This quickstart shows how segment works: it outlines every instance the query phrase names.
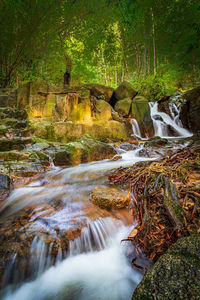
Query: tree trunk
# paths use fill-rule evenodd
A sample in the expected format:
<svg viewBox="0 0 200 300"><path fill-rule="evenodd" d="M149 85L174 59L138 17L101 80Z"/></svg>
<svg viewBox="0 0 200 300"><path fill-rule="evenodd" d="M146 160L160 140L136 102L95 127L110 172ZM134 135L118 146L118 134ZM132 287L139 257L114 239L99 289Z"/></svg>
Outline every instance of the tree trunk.
<svg viewBox="0 0 200 300"><path fill-rule="evenodd" d="M152 7L151 8L152 24L152 34L153 50L153 62L154 72L154 76L156 76L156 50L155 35L155 30L154 19L154 15Z"/></svg>

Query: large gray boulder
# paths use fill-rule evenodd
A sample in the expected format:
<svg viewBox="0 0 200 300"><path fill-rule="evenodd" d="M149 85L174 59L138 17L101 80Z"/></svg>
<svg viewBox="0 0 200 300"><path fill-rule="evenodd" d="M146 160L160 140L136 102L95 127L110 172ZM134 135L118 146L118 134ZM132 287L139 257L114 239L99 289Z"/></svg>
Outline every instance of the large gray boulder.
<svg viewBox="0 0 200 300"><path fill-rule="evenodd" d="M126 98L128 98L133 99L138 93L129 82L125 81L121 83L115 91L110 101L110 104L114 107L117 102Z"/></svg>
<svg viewBox="0 0 200 300"><path fill-rule="evenodd" d="M192 300L200 299L200 235L198 234L188 237L179 239L174 245L172 245L165 255L161 256L156 263L148 273L145 276L134 292L132 299L134 300L149 299L147 300L160 299L171 299L169 300L177 299Z"/></svg>
<svg viewBox="0 0 200 300"><path fill-rule="evenodd" d="M184 100L185 98L185 102L182 106L181 109L180 118L184 126L189 129L194 133L196 133L199 129L200 131L200 86L187 92L183 95Z"/></svg>

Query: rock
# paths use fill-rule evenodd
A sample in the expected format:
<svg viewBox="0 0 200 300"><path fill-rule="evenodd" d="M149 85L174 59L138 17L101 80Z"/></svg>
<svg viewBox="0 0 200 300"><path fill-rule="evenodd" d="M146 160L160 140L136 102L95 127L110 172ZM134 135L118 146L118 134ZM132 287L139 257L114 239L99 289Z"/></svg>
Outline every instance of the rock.
<svg viewBox="0 0 200 300"><path fill-rule="evenodd" d="M2 201L8 196L10 192L13 188L13 182L12 177L11 179L8 175L4 174L0 174L0 207L1 205L1 201Z"/></svg>
<svg viewBox="0 0 200 300"><path fill-rule="evenodd" d="M31 120L30 125L34 133L37 137L51 141L58 142L65 142L74 141L80 139L81 137L89 135L93 139L105 142L109 140L113 140L115 141L128 139L129 133L125 124L117 121L111 120L107 121L105 120L99 121L89 124L78 123L74 123L70 121L64 122L52 122L36 120Z"/></svg>
<svg viewBox="0 0 200 300"><path fill-rule="evenodd" d="M39 117L43 117L44 115L44 109L46 104L46 111L48 111L47 115L49 115L50 114L48 110L49 106L53 106L49 104L53 101L51 96L47 102L47 94L49 90L49 86L46 81L45 81L41 79L37 79L37 80L29 82L23 84L18 88L17 97L17 103L18 107L25 108L27 108L29 117L32 118Z"/></svg>
<svg viewBox="0 0 200 300"><path fill-rule="evenodd" d="M114 108L116 112L117 111L120 115L124 116L128 116L130 112L131 108L132 100L131 98L126 98L122 100L120 100L116 103Z"/></svg>
<svg viewBox="0 0 200 300"><path fill-rule="evenodd" d="M94 116L96 120L111 120L112 118L112 106L111 108L110 104L103 100L97 100L95 104L95 112Z"/></svg>
<svg viewBox="0 0 200 300"><path fill-rule="evenodd" d="M114 90L112 87L110 87L98 84L85 84L84 86L88 89L90 90L90 95L95 97L99 100L103 100L107 102L109 102L113 94Z"/></svg>
<svg viewBox="0 0 200 300"><path fill-rule="evenodd" d="M17 89L13 88L2 88L4 89L0 89L0 107L16 107L17 105Z"/></svg>
<svg viewBox="0 0 200 300"><path fill-rule="evenodd" d="M112 98L110 99L110 103L112 107L114 107L117 101L122 100L126 98L130 98L132 99L136 96L138 92L135 91L133 87L129 82L125 81L123 81L115 91Z"/></svg>
<svg viewBox="0 0 200 300"><path fill-rule="evenodd" d="M153 137L150 139L146 142L145 141L144 147L158 147L163 146L168 144L168 140L163 138L157 137Z"/></svg>
<svg viewBox="0 0 200 300"><path fill-rule="evenodd" d="M169 110L170 95L167 95L158 100L158 111L163 112L167 114L171 117L172 117L170 109Z"/></svg>
<svg viewBox="0 0 200 300"><path fill-rule="evenodd" d="M91 195L92 201L94 204L102 208L110 210L111 209L118 209L126 207L129 203L130 200L127 193L114 188L102 187L95 187L93 190Z"/></svg>
<svg viewBox="0 0 200 300"><path fill-rule="evenodd" d="M113 147L107 144L101 142L86 138L85 138L78 141L69 143L62 147L62 149L55 154L54 163L57 166L71 165L75 165L91 161L95 161L112 158L116 153L117 153Z"/></svg>
<svg viewBox="0 0 200 300"><path fill-rule="evenodd" d="M183 95L183 98L187 101L182 105L181 109L180 118L183 124L188 128L194 133L196 133L199 129L200 131L200 86L187 92Z"/></svg>
<svg viewBox="0 0 200 300"><path fill-rule="evenodd" d="M200 235L199 234L188 237L179 239L176 243L171 246L167 252L167 253L161 256L149 272L145 276L134 292L132 299L134 300L145 299L192 299L199 299L200 293L200 270L199 266L200 262Z"/></svg>
<svg viewBox="0 0 200 300"><path fill-rule="evenodd" d="M138 147L138 145L127 143L121 143L123 144L119 144L118 147L120 150L127 151L132 151L137 149Z"/></svg>
<svg viewBox="0 0 200 300"><path fill-rule="evenodd" d="M4 108L0 107L0 119L10 118L11 119L23 120L27 120L28 116L26 110L22 109L12 108Z"/></svg>
<svg viewBox="0 0 200 300"><path fill-rule="evenodd" d="M136 96L138 97L135 97L132 103L131 114L132 117L137 120L137 121L139 125L142 137L146 137L146 134L149 138L152 137L154 134L154 129L153 124L150 113L150 109L149 106L148 101L145 97L141 96Z"/></svg>
<svg viewBox="0 0 200 300"><path fill-rule="evenodd" d="M5 139L1 138L0 141L0 151L18 150L22 150L26 147L24 146L32 143L34 143L33 142L32 138L28 138L30 137L26 138L21 138Z"/></svg>

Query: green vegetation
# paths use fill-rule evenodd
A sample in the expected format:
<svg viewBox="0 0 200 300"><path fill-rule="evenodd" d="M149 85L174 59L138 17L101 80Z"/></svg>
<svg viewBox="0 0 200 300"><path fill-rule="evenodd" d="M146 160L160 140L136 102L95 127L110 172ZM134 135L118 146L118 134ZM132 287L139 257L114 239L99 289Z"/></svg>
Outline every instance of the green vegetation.
<svg viewBox="0 0 200 300"><path fill-rule="evenodd" d="M158 0L126 0L122 1L112 0L50 0L46 1L40 0L1 0L0 5L0 30L1 34L0 47L0 87L17 85L21 82L41 77L51 83L60 85L63 81L63 75L66 69L66 60L70 59L72 63L72 83L87 82L96 82L116 87L122 80L128 80L147 97L153 92L157 97L164 92L168 92L176 88L184 88L193 86L198 82L200 73L200 45L199 41L200 35L200 2L193 0L174 0L170 1Z"/></svg>

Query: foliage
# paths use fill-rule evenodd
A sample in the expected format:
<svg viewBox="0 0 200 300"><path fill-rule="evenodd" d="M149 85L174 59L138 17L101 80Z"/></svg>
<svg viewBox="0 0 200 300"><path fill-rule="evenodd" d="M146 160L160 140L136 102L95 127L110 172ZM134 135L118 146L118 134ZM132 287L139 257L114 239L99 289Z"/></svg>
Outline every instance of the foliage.
<svg viewBox="0 0 200 300"><path fill-rule="evenodd" d="M72 64L72 83L90 81L117 86L122 80L129 80L140 90L148 96L152 93L152 98L156 98L167 91L168 87L189 87L197 84L200 77L200 46L199 42L200 30L200 1L176 0L167 2L163 0L127 0L123 1L111 0L51 0L47 1L39 0L1 0L0 5L0 16L1 20L0 27L1 34L0 47L0 86L15 85L24 80L31 80L39 77L55 84L61 84L66 67L66 58L70 57Z"/></svg>

